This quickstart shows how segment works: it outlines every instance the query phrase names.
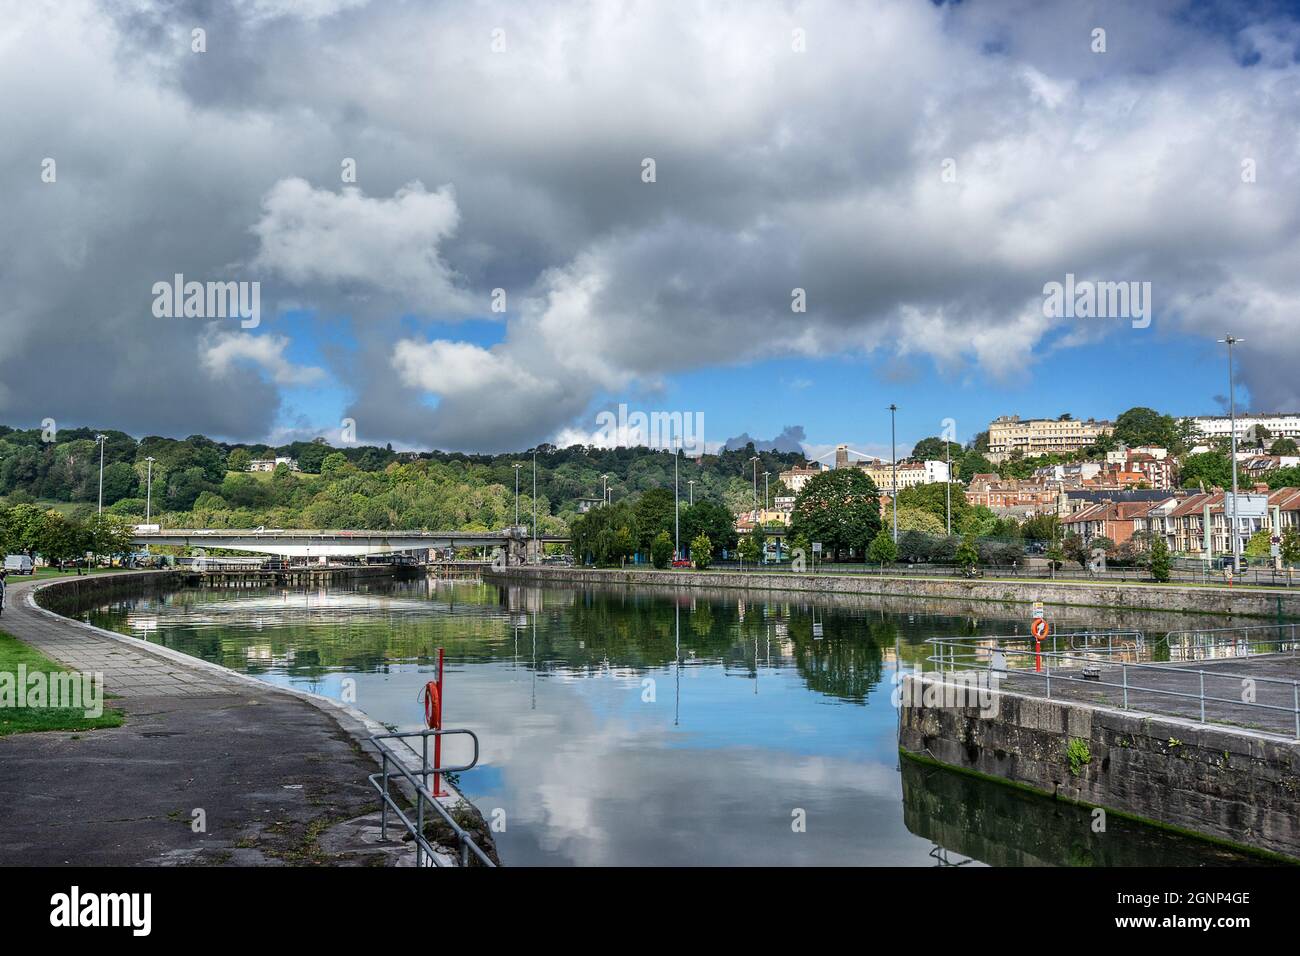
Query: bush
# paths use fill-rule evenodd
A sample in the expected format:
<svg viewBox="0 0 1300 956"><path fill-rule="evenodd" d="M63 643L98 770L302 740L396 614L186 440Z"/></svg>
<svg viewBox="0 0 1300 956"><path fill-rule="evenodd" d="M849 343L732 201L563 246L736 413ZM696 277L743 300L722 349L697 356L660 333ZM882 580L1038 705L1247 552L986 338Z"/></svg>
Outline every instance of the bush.
<svg viewBox="0 0 1300 956"><path fill-rule="evenodd" d="M1152 543L1150 561L1150 567L1153 579L1158 582L1166 582L1170 580L1170 573L1171 563L1169 549L1163 537L1157 536Z"/></svg>
<svg viewBox="0 0 1300 956"><path fill-rule="evenodd" d="M882 530L870 543L867 553L867 558L871 562L883 565L894 563L898 557L898 550L891 534Z"/></svg>
<svg viewBox="0 0 1300 956"><path fill-rule="evenodd" d="M972 569L979 563L979 553L971 537L968 536L957 549L954 558L958 566L966 570Z"/></svg>
<svg viewBox="0 0 1300 956"><path fill-rule="evenodd" d="M690 557L696 568L701 569L706 569L711 565L712 543L708 536L701 533L692 540L690 546Z"/></svg>
<svg viewBox="0 0 1300 956"><path fill-rule="evenodd" d="M673 556L673 541L666 531L662 531L652 540L651 551L651 558L654 567L660 569L668 568Z"/></svg>

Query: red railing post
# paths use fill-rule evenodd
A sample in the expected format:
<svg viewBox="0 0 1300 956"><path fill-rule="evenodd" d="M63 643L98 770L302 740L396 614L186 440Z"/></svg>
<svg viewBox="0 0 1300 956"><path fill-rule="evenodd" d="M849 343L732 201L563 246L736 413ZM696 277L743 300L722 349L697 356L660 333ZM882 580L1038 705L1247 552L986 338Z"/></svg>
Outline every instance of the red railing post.
<svg viewBox="0 0 1300 956"><path fill-rule="evenodd" d="M437 681L439 701L436 730L441 730L443 724L442 715L445 705L443 682L444 649L439 647L438 656ZM437 735L434 739L434 769L440 768L441 745L441 736ZM441 791L440 774L435 773L433 793L434 797L446 795Z"/></svg>

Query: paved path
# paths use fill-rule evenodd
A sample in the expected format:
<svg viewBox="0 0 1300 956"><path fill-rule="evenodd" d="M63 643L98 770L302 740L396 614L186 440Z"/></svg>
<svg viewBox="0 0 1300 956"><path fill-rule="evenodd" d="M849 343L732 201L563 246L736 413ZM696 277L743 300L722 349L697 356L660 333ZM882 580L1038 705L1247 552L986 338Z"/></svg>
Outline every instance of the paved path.
<svg viewBox="0 0 1300 956"><path fill-rule="evenodd" d="M123 727L78 733L56 732L11 735L0 740L0 865L227 863L381 863L392 856L356 842L340 847L327 828L375 810L378 800L365 780L376 764L356 743L372 727L345 727L350 718L311 701L134 638L109 635L29 606L31 583L12 580L0 628L74 669L104 672L105 692L120 698L107 703L127 714ZM193 832L196 809L206 817L206 832Z"/></svg>
<svg viewBox="0 0 1300 956"><path fill-rule="evenodd" d="M1206 721L1271 732L1293 738L1297 738L1296 706L1300 659L1290 653L1261 655L1146 667L1102 665L1099 682L1083 680L1078 666L1062 669L1052 666L1051 697L1115 707L1124 706L1124 682L1128 682L1127 709L1200 720L1202 716L1200 696L1204 687ZM1046 675L1014 670L1002 685L1003 689L1040 696L1046 695ZM1248 686L1254 696L1256 707L1241 702Z"/></svg>

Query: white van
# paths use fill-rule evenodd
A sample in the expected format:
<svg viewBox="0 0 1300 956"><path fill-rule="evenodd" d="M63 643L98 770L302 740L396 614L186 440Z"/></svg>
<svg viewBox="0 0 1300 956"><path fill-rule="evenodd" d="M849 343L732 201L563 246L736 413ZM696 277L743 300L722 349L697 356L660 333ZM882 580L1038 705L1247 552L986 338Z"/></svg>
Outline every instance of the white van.
<svg viewBox="0 0 1300 956"><path fill-rule="evenodd" d="M6 556L4 566L6 572L17 574L33 574L34 570L34 565L32 559L28 555L22 554L11 554Z"/></svg>

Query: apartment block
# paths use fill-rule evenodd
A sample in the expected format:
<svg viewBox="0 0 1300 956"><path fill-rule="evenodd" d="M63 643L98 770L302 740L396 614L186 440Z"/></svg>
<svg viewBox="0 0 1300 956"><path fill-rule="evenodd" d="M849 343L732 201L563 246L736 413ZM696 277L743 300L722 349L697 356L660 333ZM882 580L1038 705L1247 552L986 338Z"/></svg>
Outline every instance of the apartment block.
<svg viewBox="0 0 1300 956"><path fill-rule="evenodd" d="M1046 454L1070 454L1095 444L1100 437L1113 432L1113 423L1108 421L1063 419L1035 419L1021 420L1019 416L1001 416L990 423L988 459L995 463L1000 463L1018 452L1026 458Z"/></svg>

